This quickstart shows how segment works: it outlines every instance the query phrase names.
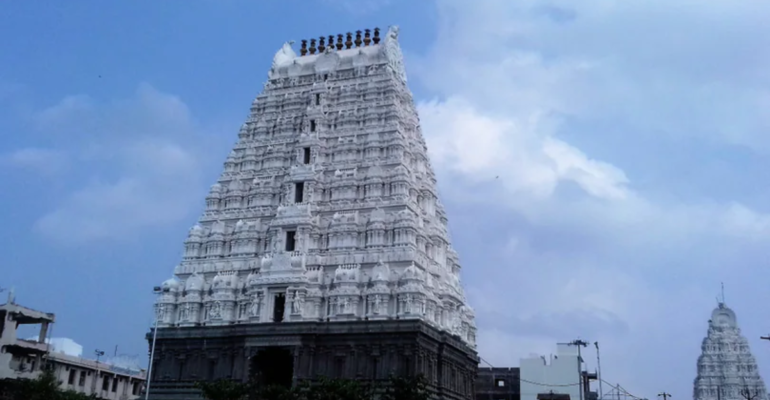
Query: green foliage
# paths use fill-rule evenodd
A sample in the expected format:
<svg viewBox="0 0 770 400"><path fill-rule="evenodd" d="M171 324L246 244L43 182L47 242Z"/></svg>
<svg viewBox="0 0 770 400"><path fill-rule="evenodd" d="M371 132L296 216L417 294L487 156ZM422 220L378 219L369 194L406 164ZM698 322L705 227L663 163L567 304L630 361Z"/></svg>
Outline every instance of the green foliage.
<svg viewBox="0 0 770 400"><path fill-rule="evenodd" d="M249 393L249 389L248 385L230 380L219 380L211 382L196 382L196 388L200 389L203 397L208 400L241 400L246 398Z"/></svg>
<svg viewBox="0 0 770 400"><path fill-rule="evenodd" d="M380 400L430 400L430 393L428 390L428 381L422 374L410 377L398 377L392 376Z"/></svg>
<svg viewBox="0 0 770 400"><path fill-rule="evenodd" d="M288 388L278 385L271 385L263 388L253 387L252 390L252 395L251 399L256 400L298 400L303 399L301 391L301 387L292 388Z"/></svg>
<svg viewBox="0 0 770 400"><path fill-rule="evenodd" d="M369 400L373 398L374 391L374 387L367 383L356 380L340 379L330 379L322 377L314 384L304 383L301 387L302 400Z"/></svg>
<svg viewBox="0 0 770 400"><path fill-rule="evenodd" d="M237 382L229 380L220 380L212 382L202 382L196 383L196 387L200 389L204 398L208 400L375 400L375 393L381 393L380 400L429 400L430 398L426 379L421 375L413 377L391 377L387 383L382 387L364 381L345 379L331 379L323 377L313 382L305 381L293 388L285 388L281 386L271 386L259 387L253 384Z"/></svg>

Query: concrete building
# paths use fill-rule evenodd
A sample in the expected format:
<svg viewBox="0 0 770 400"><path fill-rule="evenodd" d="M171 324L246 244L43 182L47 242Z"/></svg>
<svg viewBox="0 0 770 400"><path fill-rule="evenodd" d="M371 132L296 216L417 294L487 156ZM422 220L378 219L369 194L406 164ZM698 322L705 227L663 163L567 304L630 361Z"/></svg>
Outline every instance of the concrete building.
<svg viewBox="0 0 770 400"><path fill-rule="evenodd" d="M55 322L55 314L47 313L35 310L16 304L13 289L8 293L8 301L0 306L0 379L34 379L38 377L41 371L44 358L50 348L46 342L49 326ZM20 325L40 325L38 340L25 340L17 337L17 331Z"/></svg>
<svg viewBox="0 0 770 400"><path fill-rule="evenodd" d="M736 315L732 309L728 308L722 299L712 313L708 325L707 335L702 342L701 348L702 352L697 361L697 374L693 386L693 400L744 400L749 397L758 400L767 400L767 394L765 384L759 373L759 369L756 360L752 354L747 339L742 335L737 323Z"/></svg>
<svg viewBox="0 0 770 400"><path fill-rule="evenodd" d="M57 351L55 339L47 337L49 329L55 320L55 314L38 311L16 304L12 290L5 304L0 305L0 380L36 379L46 369L51 370L58 379L62 390L72 390L80 393L95 394L99 399L112 400L129 400L139 398L146 380L146 371L140 368L122 366L115 363L95 361ZM33 340L18 338L18 325L40 325L39 335Z"/></svg>
<svg viewBox="0 0 770 400"><path fill-rule="evenodd" d="M262 93L252 102L250 115L238 133L238 141L224 163L224 171L205 199L206 209L185 240L183 261L174 270L175 277L160 285L156 311L158 330L149 395L153 400L197 398L194 381L224 378L290 385L299 380L324 376L384 380L391 374L426 374L436 395L444 399L472 399L478 360L475 349L475 315L466 300L460 280L460 261L449 240L446 212L437 194L435 175L429 161L417 113L408 85L396 27L391 27L381 39L379 29L329 36L303 41L298 55L289 41L276 53Z"/></svg>
<svg viewBox="0 0 770 400"><path fill-rule="evenodd" d="M548 399L552 395L568 395L570 400L594 400L598 397L596 392L590 391L589 381L598 379L596 374L584 372L582 366L582 361L578 353L577 347L570 346L565 344L557 344L557 355L545 356L536 356L520 360L520 386L521 400L536 400L540 397ZM557 396L553 399L562 398L565 396Z"/></svg>
<svg viewBox="0 0 770 400"><path fill-rule="evenodd" d="M109 361L103 362L61 353L51 352L47 358L47 367L53 370L54 374L61 382L60 386L62 390L72 390L80 393L95 394L98 398L108 400L126 400L139 399L142 393L146 379L146 370L137 368L121 366Z"/></svg>
<svg viewBox="0 0 770 400"><path fill-rule="evenodd" d="M476 400L520 400L520 368L479 368L476 380Z"/></svg>

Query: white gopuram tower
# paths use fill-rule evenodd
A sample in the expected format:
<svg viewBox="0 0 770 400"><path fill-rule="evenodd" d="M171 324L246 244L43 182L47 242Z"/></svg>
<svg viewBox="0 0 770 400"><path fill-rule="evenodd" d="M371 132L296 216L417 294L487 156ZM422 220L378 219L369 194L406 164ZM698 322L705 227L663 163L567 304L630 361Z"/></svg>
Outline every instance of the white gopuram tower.
<svg viewBox="0 0 770 400"><path fill-rule="evenodd" d="M158 327L156 389L171 396L189 376L246 379L257 369L252 363L260 349L277 346L292 351L294 380L320 375L385 377L392 371L421 372L435 381L436 388L446 386L447 398L465 398L472 391L475 357L476 325L460 283L460 263L448 236L446 212L441 204L416 109L407 84L397 27L391 27L382 39L378 29L327 37L303 42L298 56L289 41L276 53L262 93L252 103L251 112L238 133L238 140L224 164L224 171L205 199L206 209L185 240L183 260L174 270L175 277L161 284L156 308ZM458 349L452 357L439 354L449 347ZM205 357L188 349L206 347ZM212 357L228 365L209 366ZM431 338L419 343L420 334Z"/></svg>
<svg viewBox="0 0 770 400"><path fill-rule="evenodd" d="M709 323L708 332L702 343L702 355L698 358L697 367L697 376L694 381L693 400L767 400L765 383L759 374L757 363L749 348L748 342L738 327L735 313L721 300L713 311Z"/></svg>

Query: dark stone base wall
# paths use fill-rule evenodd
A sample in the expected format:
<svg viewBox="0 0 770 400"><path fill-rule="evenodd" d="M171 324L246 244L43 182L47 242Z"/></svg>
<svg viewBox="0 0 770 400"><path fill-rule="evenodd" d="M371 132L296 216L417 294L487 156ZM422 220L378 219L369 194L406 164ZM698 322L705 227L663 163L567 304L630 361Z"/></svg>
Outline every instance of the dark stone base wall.
<svg viewBox="0 0 770 400"><path fill-rule="evenodd" d="M390 374L403 375L423 374L428 378L435 399L457 400L474 398L478 361L476 352L464 344L459 338L438 330L421 321L391 320L387 321L318 322L285 323L179 328L162 328L158 330L150 392L150 400L188 400L200 398L198 391L193 388L194 382L224 379L247 381L253 377L252 359L262 349L269 347L281 347L287 349L293 358L293 381L325 377L386 381ZM148 341L152 344L152 336L148 334Z"/></svg>

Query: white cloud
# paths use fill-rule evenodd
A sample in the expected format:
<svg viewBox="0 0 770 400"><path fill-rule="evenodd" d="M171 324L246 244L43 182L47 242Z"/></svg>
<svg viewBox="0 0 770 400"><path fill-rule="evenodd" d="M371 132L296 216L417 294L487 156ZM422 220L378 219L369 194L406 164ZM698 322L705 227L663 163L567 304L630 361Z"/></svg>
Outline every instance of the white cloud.
<svg viewBox="0 0 770 400"><path fill-rule="evenodd" d="M69 160L67 154L57 150L31 147L18 150L0 157L0 164L7 166L16 167L31 170L38 173L46 175L52 175L63 172L69 165Z"/></svg>
<svg viewBox="0 0 770 400"><path fill-rule="evenodd" d="M601 342L605 376L648 398L664 387L678 396L689 396L698 350L721 279L737 292L731 300L739 315L750 314L758 297L767 298L760 282L770 278L759 266L770 254L770 216L761 201L770 193L758 185L743 194L718 190L730 182L709 177L707 167L722 150L738 144L761 155L770 149L767 138L768 118L763 109L769 102L770 80L758 71L770 67L770 57L758 51L770 29L763 21L770 15L770 6L760 2L673 3L669 2L619 3L602 0L533 2L438 0L439 34L430 52L407 67L437 98L419 103L422 124L445 202L450 206L456 245L463 247L464 279L478 318L481 356L502 366L517 365L518 358L531 352L553 352L555 343L580 337ZM719 179L746 179L740 159L725 158L720 165L727 170ZM741 323L749 336L767 328L746 317ZM693 165L683 171L674 143ZM686 193L678 183L693 181ZM770 362L755 346L760 362ZM472 246L478 236L486 238L479 246ZM646 170L659 171L652 181Z"/></svg>
<svg viewBox="0 0 770 400"><path fill-rule="evenodd" d="M533 195L539 197L549 197L561 181L572 181L593 197L612 199L625 197L627 179L622 171L609 164L587 158L581 151L552 136L554 124L538 112L520 117L498 118L481 113L465 100L453 97L444 102L435 101L421 104L419 110L424 131L431 144L430 151L431 160L440 168L446 168L479 180L500 179L514 194Z"/></svg>
<svg viewBox="0 0 770 400"><path fill-rule="evenodd" d="M84 178L77 179L86 183L65 196L56 208L39 219L36 224L36 230L59 242L76 245L99 239L119 239L142 229L159 227L185 219L200 206L200 190L206 185L201 179L202 168L211 160L211 154L206 151L205 138L201 136L202 129L193 119L185 104L176 97L162 93L145 84L140 86L134 97L103 104L98 104L86 96L68 97L58 104L37 114L39 125L50 136L61 135L76 139L66 149L77 157Z"/></svg>

